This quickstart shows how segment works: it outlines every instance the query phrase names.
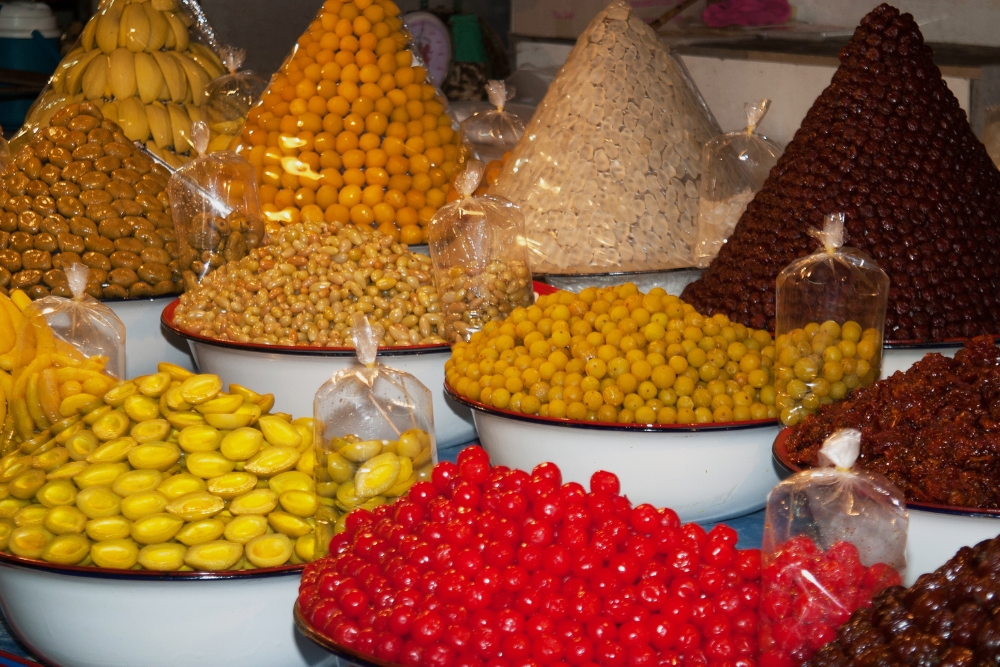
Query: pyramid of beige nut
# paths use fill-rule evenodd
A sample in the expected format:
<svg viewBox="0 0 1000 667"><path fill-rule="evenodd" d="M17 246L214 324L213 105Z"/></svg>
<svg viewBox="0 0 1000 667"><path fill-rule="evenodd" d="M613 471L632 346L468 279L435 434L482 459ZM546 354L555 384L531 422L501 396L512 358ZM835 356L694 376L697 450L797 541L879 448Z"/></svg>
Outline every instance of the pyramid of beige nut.
<svg viewBox="0 0 1000 667"><path fill-rule="evenodd" d="M670 55L669 50L623 0L616 0L597 15L579 39L505 165L494 191L519 205L525 215L532 271L539 273L580 274L660 270L691 266L691 248L695 244L702 145L721 131L681 64Z"/></svg>

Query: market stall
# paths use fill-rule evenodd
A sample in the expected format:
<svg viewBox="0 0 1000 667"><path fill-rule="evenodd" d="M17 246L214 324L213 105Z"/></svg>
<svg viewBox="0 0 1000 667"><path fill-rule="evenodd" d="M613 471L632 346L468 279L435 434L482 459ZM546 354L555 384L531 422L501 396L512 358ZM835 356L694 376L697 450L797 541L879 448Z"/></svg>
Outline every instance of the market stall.
<svg viewBox="0 0 1000 667"><path fill-rule="evenodd" d="M513 92L491 81L491 108L457 123L418 55L398 7L389 0L327 0L265 87L239 71L240 55L220 44L194 0L105 1L0 160L0 607L0 664L65 667L186 665L416 667L788 667L886 663L969 665L997 660L995 616L1000 355L996 343L1000 174L946 84L913 17L885 4L865 16L840 54L840 67L785 148L756 132L769 101L747 101L747 127L724 135L680 60L626 1L614 0L591 20L528 123L503 108Z"/></svg>

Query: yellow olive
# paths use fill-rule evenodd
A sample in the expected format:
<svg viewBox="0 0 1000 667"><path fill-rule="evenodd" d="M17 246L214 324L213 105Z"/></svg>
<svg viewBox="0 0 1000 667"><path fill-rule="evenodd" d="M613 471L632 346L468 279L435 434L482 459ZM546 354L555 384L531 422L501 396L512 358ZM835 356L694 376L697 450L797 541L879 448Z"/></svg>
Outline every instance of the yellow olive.
<svg viewBox="0 0 1000 667"><path fill-rule="evenodd" d="M194 373L177 365L167 362L159 362L157 368L158 372L163 373L167 373L173 381L178 381L182 382L188 378L193 377Z"/></svg>
<svg viewBox="0 0 1000 667"><path fill-rule="evenodd" d="M55 537L46 545L41 554L41 558L48 562L61 565L75 565L86 559L90 552L91 545L88 539L82 535L75 533L66 533Z"/></svg>
<svg viewBox="0 0 1000 667"><path fill-rule="evenodd" d="M294 469L310 476L314 474L317 458L315 448L310 447L308 450L303 451Z"/></svg>
<svg viewBox="0 0 1000 667"><path fill-rule="evenodd" d="M122 474L129 471L129 465L126 463L105 463L93 463L72 478L74 482L79 488L84 489L95 486L109 486Z"/></svg>
<svg viewBox="0 0 1000 667"><path fill-rule="evenodd" d="M189 546L219 539L224 533L227 526L224 522L217 518L209 518L188 523L176 534L175 539L184 544Z"/></svg>
<svg viewBox="0 0 1000 667"><path fill-rule="evenodd" d="M148 397L157 398L164 394L170 386L171 378L169 374L161 372L144 377L138 384L138 389L141 394Z"/></svg>
<svg viewBox="0 0 1000 667"><path fill-rule="evenodd" d="M264 440L263 435L259 430L251 428L239 428L224 436L220 445L220 450L225 457L234 461L244 461L251 458L261 449Z"/></svg>
<svg viewBox="0 0 1000 667"><path fill-rule="evenodd" d="M90 466L86 461L71 461L49 472L46 476L47 480L66 479L71 479Z"/></svg>
<svg viewBox="0 0 1000 667"><path fill-rule="evenodd" d="M106 517L120 514L120 504L121 498L107 486L92 486L82 489L76 496L76 506L91 519Z"/></svg>
<svg viewBox="0 0 1000 667"><path fill-rule="evenodd" d="M306 518L314 515L316 511L318 503L317 497L314 492L290 489L279 494L279 502L284 510L296 516Z"/></svg>
<svg viewBox="0 0 1000 667"><path fill-rule="evenodd" d="M73 434L64 442L70 457L74 460L85 460L89 454L99 446L100 442L96 435L89 430L80 430Z"/></svg>
<svg viewBox="0 0 1000 667"><path fill-rule="evenodd" d="M45 528L55 535L59 535L67 533L83 533L85 529L88 519L81 511L74 506L59 506L50 510L46 516L43 524Z"/></svg>
<svg viewBox="0 0 1000 667"><path fill-rule="evenodd" d="M153 470L163 472L170 468L179 461L182 454L181 450L176 444L158 441L142 443L128 452L128 460L132 467L138 470Z"/></svg>
<svg viewBox="0 0 1000 667"><path fill-rule="evenodd" d="M33 458L30 456L22 456L14 453L4 456L0 461L0 482L4 483L9 482L22 473L28 470L32 467Z"/></svg>
<svg viewBox="0 0 1000 667"><path fill-rule="evenodd" d="M134 470L123 474L116 479L112 485L112 489L115 493L124 498L133 494L153 490L157 488L163 479L163 475L159 471L153 470Z"/></svg>
<svg viewBox="0 0 1000 667"><path fill-rule="evenodd" d="M133 540L140 544L148 545L169 541L177 534L184 524L183 519L168 513L154 513L143 516L132 524L130 534Z"/></svg>
<svg viewBox="0 0 1000 667"><path fill-rule="evenodd" d="M119 540L127 538L130 534L132 522L119 515L104 517L88 520L85 526L85 530L90 539L98 542L112 540Z"/></svg>
<svg viewBox="0 0 1000 667"><path fill-rule="evenodd" d="M269 489L258 489L233 499L230 504L229 510L233 515L252 514L267 514L273 510L277 506L278 498L278 494Z"/></svg>
<svg viewBox="0 0 1000 667"><path fill-rule="evenodd" d="M237 543L221 540L217 540L188 547L184 560L186 564L199 571L217 571L230 569L238 563L243 555L243 546Z"/></svg>
<svg viewBox="0 0 1000 667"><path fill-rule="evenodd" d="M214 516L225 509L225 500L206 491L196 491L184 495L170 501L165 507L168 512L186 521L194 521Z"/></svg>
<svg viewBox="0 0 1000 667"><path fill-rule="evenodd" d="M49 509L43 506L35 504L29 504L17 511L14 515L13 519L15 526L39 525L43 525Z"/></svg>
<svg viewBox="0 0 1000 667"><path fill-rule="evenodd" d="M184 559L187 549L184 545L173 542L151 544L144 546L139 552L137 558L138 563L145 569L155 571L178 571L184 564Z"/></svg>
<svg viewBox="0 0 1000 667"><path fill-rule="evenodd" d="M293 551L292 543L286 535L278 533L258 536L246 544L244 549L246 557L253 565L259 568L277 567L285 564L292 555Z"/></svg>
<svg viewBox="0 0 1000 667"><path fill-rule="evenodd" d="M242 406L244 402L244 397L237 395L220 395L215 398L201 404L195 406L195 410L204 415L213 414L230 414L234 412Z"/></svg>
<svg viewBox="0 0 1000 667"><path fill-rule="evenodd" d="M47 482L39 489L35 495L36 500L46 507L53 508L59 506L75 505L77 490L75 486L71 481L64 479L58 479Z"/></svg>
<svg viewBox="0 0 1000 667"><path fill-rule="evenodd" d="M258 536L266 533L268 528L268 522L265 516L258 514L246 514L233 518L225 527L224 536L228 541L244 544Z"/></svg>
<svg viewBox="0 0 1000 667"><path fill-rule="evenodd" d="M326 468L331 480L337 483L343 483L353 479L355 471L355 467L350 461L339 454L331 451L327 453L327 461Z"/></svg>
<svg viewBox="0 0 1000 667"><path fill-rule="evenodd" d="M137 563L139 548L135 542L129 539L111 539L91 545L90 556L98 567L114 569L130 569Z"/></svg>
<svg viewBox="0 0 1000 667"><path fill-rule="evenodd" d="M383 445L383 440L368 440L352 443L348 443L340 447L338 451L339 455L351 462L360 463L374 457L381 453Z"/></svg>
<svg viewBox="0 0 1000 667"><path fill-rule="evenodd" d="M316 556L316 533L311 533L297 538L294 549L296 554L301 561L306 562L310 562L314 560Z"/></svg>
<svg viewBox="0 0 1000 667"><path fill-rule="evenodd" d="M134 382L128 381L119 384L106 392L102 397L103 401L108 405L116 408L122 406L127 398L137 393L138 389Z"/></svg>
<svg viewBox="0 0 1000 667"><path fill-rule="evenodd" d="M281 495L284 491L294 490L313 492L316 487L313 477L300 471L294 470L278 474L268 480L269 484L269 488Z"/></svg>
<svg viewBox="0 0 1000 667"><path fill-rule="evenodd" d="M10 481L8 485L9 494L15 498L24 499L26 500L32 498L35 494L46 482L46 473L40 469L34 468L29 468Z"/></svg>
<svg viewBox="0 0 1000 667"><path fill-rule="evenodd" d="M80 409L89 407L100 400L97 396L87 393L81 393L66 397L61 402L59 408L60 414L64 417L78 416L83 412L90 411Z"/></svg>
<svg viewBox="0 0 1000 667"><path fill-rule="evenodd" d="M67 449L63 447L56 447L40 454L35 455L33 458L32 466L47 472L51 471L66 463L69 459L69 454Z"/></svg>

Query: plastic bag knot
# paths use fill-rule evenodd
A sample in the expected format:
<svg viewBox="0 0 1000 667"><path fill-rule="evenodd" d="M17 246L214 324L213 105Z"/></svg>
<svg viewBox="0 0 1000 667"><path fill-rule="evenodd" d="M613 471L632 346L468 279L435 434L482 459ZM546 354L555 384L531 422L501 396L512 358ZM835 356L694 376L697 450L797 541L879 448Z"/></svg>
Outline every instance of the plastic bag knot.
<svg viewBox="0 0 1000 667"><path fill-rule="evenodd" d="M827 438L820 450L818 457L819 465L823 467L835 467L838 472L846 472L850 470L860 454L861 439L862 435L858 429L846 428L836 431Z"/></svg>
<svg viewBox="0 0 1000 667"><path fill-rule="evenodd" d="M766 98L755 102L748 102L744 105L747 118L747 124L746 133L749 135L755 133L757 126L761 123L771 104L771 100Z"/></svg>
<svg viewBox="0 0 1000 667"><path fill-rule="evenodd" d="M480 184L484 171L484 163L478 160L469 160L466 167L455 179L455 188L462 198L467 198L473 195Z"/></svg>
<svg viewBox="0 0 1000 667"><path fill-rule="evenodd" d="M353 317L352 336L355 344L357 359L368 368L375 367L378 346L384 335L384 328L379 324L372 324L363 312L355 312Z"/></svg>
<svg viewBox="0 0 1000 667"><path fill-rule="evenodd" d="M824 220L824 226L822 230L809 229L809 234L815 238L821 243L828 254L833 254L844 245L844 237L845 217L845 213L837 213L827 215Z"/></svg>

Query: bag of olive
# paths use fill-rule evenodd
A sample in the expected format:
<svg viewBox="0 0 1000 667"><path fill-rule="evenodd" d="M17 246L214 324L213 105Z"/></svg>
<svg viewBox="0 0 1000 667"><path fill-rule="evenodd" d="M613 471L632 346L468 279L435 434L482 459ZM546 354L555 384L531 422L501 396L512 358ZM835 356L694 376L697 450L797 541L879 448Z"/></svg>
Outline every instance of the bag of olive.
<svg viewBox="0 0 1000 667"><path fill-rule="evenodd" d="M799 665L809 660L818 649L836 637L838 629L858 607L871 607L873 597L884 589L901 583L906 564L905 555L908 517L902 492L882 475L852 468L860 453L861 432L854 429L840 429L828 437L819 453L819 467L800 472L779 483L768 495L762 546L762 585L759 612L760 664L773 667Z"/></svg>
<svg viewBox="0 0 1000 667"><path fill-rule="evenodd" d="M532 117L492 191L519 205L525 217L530 263L535 274L586 274L651 271L690 267L692 248L695 242L701 151L705 143L722 132L680 61L625 0L616 0L598 13L581 36Z"/></svg>
<svg viewBox="0 0 1000 667"><path fill-rule="evenodd" d="M105 372L119 379L126 379L126 327L114 311L109 307L86 293L89 270L84 264L74 264L64 269L72 297L47 296L33 302L29 307L43 316L55 336L76 348L87 358L102 357L107 359Z"/></svg>
<svg viewBox="0 0 1000 667"><path fill-rule="evenodd" d="M745 103L747 126L744 130L724 134L709 141L702 151L702 175L699 194L697 241L693 251L693 261L697 267L707 267L732 232L746 207L760 189L783 151L776 142L755 132L770 106L769 98L752 103Z"/></svg>
<svg viewBox="0 0 1000 667"><path fill-rule="evenodd" d="M844 214L834 214L826 216L823 231L811 230L810 234L819 240L821 247L817 252L794 261L779 274L776 283L776 330L774 372L777 405L784 425L794 425L823 405L844 398L848 391L860 386L869 386L879 378L889 286L888 275L864 252L843 246L844 232Z"/></svg>
<svg viewBox="0 0 1000 667"><path fill-rule="evenodd" d="M249 111L255 100L259 98L269 83L249 70L240 70L245 58L245 51L236 47L226 46L221 49L221 60L228 73L213 80L205 88L205 100L202 107L204 117L212 132L218 135L217 140L226 144L210 144L209 150L228 148L228 138L238 134Z"/></svg>
<svg viewBox="0 0 1000 667"><path fill-rule="evenodd" d="M524 229L524 219L518 207L507 200L493 195L473 196L483 175L484 164L473 159L455 179L455 187L461 198L440 208L432 219L428 229L428 241L438 289L442 301L443 337L450 342L466 341L489 320L504 320L516 307L529 307L533 301L532 280L527 261L527 248Z"/></svg>
<svg viewBox="0 0 1000 667"><path fill-rule="evenodd" d="M229 261L239 260L262 242L264 231L255 171L251 163L233 151L221 151L205 154L209 139L209 130L204 122L199 121L192 126L192 143L199 156L175 171L167 185L171 214L177 236L181 268L187 290L192 288L208 273Z"/></svg>
<svg viewBox="0 0 1000 667"><path fill-rule="evenodd" d="M514 86L507 87L502 80L490 80L486 86L487 95L491 103L495 106L494 110L480 111L466 118L460 125L462 142L470 147L473 153L472 157L485 162L500 160L504 154L514 148L524 132L524 124L521 118L505 109L506 102L515 96Z"/></svg>
<svg viewBox="0 0 1000 667"><path fill-rule="evenodd" d="M326 553L331 537L343 530L346 514L357 508L369 509L397 500L418 480L428 480L437 456L433 427L432 393L413 375L376 363L378 343L384 336L383 326L370 324L364 313L356 312L353 319L353 333L359 365L338 372L316 392L314 403L314 442L316 461L314 471L320 503L316 516L317 557Z"/></svg>

